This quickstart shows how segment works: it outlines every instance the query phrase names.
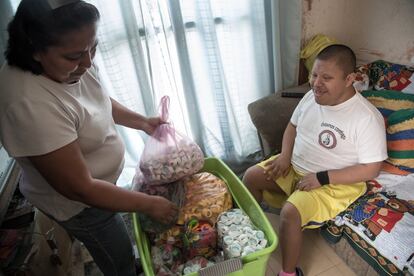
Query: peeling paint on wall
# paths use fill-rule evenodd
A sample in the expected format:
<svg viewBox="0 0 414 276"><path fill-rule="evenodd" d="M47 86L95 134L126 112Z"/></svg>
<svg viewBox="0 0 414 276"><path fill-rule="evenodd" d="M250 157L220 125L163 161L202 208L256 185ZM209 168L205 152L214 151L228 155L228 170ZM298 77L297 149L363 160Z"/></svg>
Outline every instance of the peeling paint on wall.
<svg viewBox="0 0 414 276"><path fill-rule="evenodd" d="M414 0L366 0L362 1L358 0L303 0L302 5L302 46L315 35L321 33L336 39L341 43L348 45L355 51L358 64L368 63L379 59L414 66Z"/></svg>
<svg viewBox="0 0 414 276"><path fill-rule="evenodd" d="M313 10L312 9L312 4L313 0L305 0L306 3L307 1L307 11Z"/></svg>
<svg viewBox="0 0 414 276"><path fill-rule="evenodd" d="M360 53L363 53L374 56L375 57L382 59L384 59L385 56L386 55L378 50L372 50L364 48L360 48L356 50L354 50Z"/></svg>
<svg viewBox="0 0 414 276"><path fill-rule="evenodd" d="M407 60L410 60L413 65L414 63L414 46L412 47L407 50L406 56ZM414 45L414 41L413 44Z"/></svg>

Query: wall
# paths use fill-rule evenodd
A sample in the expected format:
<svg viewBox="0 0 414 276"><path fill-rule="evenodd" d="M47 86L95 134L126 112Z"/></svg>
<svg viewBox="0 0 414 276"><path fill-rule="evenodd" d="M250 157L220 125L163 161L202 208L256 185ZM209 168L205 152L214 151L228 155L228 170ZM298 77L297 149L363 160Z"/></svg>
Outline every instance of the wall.
<svg viewBox="0 0 414 276"><path fill-rule="evenodd" d="M338 42L348 45L355 51L357 58L357 63L362 64L381 59L392 62L414 66L414 0L303 0L302 39L302 46L316 34L321 33L332 37L338 40Z"/></svg>

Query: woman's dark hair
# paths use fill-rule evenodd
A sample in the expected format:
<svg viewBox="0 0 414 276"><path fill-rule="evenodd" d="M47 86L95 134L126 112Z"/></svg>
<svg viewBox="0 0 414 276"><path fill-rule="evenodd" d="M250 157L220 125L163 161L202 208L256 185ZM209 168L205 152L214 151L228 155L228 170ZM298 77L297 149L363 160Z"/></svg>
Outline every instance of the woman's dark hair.
<svg viewBox="0 0 414 276"><path fill-rule="evenodd" d="M100 16L96 7L83 1L71 1L67 4L54 9L49 4L50 0L22 0L18 7L15 15L8 25L8 31L9 37L5 56L9 65L15 66L26 71L30 71L35 74L41 74L43 71L41 64L34 59L33 54L46 51L48 47L58 45L60 41L60 37L64 34L90 24L97 22Z"/></svg>

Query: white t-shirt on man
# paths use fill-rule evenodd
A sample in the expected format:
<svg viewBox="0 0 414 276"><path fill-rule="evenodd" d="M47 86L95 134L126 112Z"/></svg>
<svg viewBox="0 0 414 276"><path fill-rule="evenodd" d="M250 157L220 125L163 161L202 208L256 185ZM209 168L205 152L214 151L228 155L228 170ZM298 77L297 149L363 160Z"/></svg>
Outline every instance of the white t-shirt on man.
<svg viewBox="0 0 414 276"><path fill-rule="evenodd" d="M82 211L87 205L77 201L70 200L59 193L50 185L46 181L34 167L27 157L47 154L77 140L86 163L92 177L110 182L115 183L121 172L124 160L124 145L116 131L112 113L110 98L101 86L97 76L96 68L92 66L81 78L78 82L71 84L58 83L43 76L30 73L5 64L0 71L0 140L10 156L14 157L21 167L23 172L23 180L20 184L20 191L33 205L57 219L63 221L68 219ZM67 169L71 170L69 163Z"/></svg>
<svg viewBox="0 0 414 276"><path fill-rule="evenodd" d="M296 126L296 135L292 157L292 165L302 173L315 172L333 169L339 169L358 164L363 164L382 161L387 158L385 125L384 120L379 111L361 95L357 93L350 99L340 104L333 106L325 106L317 104L314 97L312 89L305 95L296 108L291 118L291 123Z"/></svg>

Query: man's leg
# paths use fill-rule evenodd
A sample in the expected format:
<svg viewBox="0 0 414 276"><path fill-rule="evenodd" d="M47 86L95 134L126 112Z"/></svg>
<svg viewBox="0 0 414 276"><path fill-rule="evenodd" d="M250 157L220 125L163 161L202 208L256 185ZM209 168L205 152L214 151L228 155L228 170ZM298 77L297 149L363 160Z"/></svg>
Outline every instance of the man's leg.
<svg viewBox="0 0 414 276"><path fill-rule="evenodd" d="M294 273L299 260L303 234L302 235L301 222L301 217L296 207L290 202L286 202L281 211L280 217L281 217L279 233L282 253L282 268L284 272L289 273Z"/></svg>
<svg viewBox="0 0 414 276"><path fill-rule="evenodd" d="M259 204L263 201L263 191L266 190L282 194L285 194L281 189L275 182L274 180L268 180L263 168L257 165L256 165L249 168L245 173L243 178L243 182L246 186L250 192Z"/></svg>
<svg viewBox="0 0 414 276"><path fill-rule="evenodd" d="M326 221L334 217L339 213L346 209L351 203L364 194L366 190L366 186L364 182L360 182L352 185L343 185L339 184L331 185L325 185L319 188L307 192L297 190L289 196L288 200L283 207L281 211L280 240L282 252L282 263L283 271L289 273L294 273L299 259L303 234L302 233L302 226L305 228L315 228L322 225ZM300 273L300 269L296 269L296 273Z"/></svg>

